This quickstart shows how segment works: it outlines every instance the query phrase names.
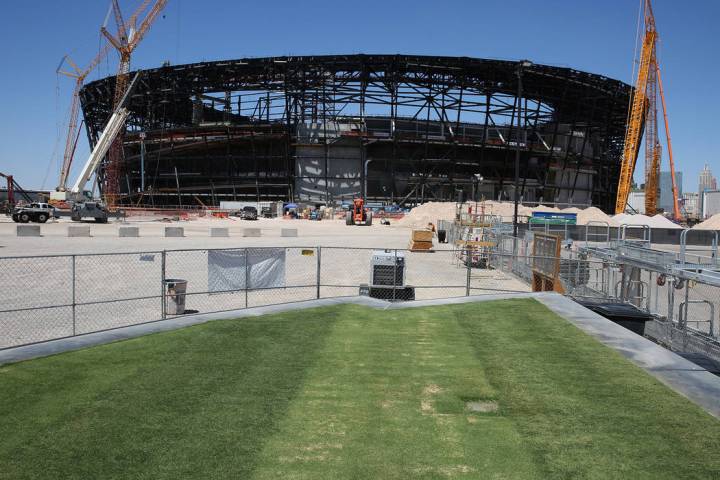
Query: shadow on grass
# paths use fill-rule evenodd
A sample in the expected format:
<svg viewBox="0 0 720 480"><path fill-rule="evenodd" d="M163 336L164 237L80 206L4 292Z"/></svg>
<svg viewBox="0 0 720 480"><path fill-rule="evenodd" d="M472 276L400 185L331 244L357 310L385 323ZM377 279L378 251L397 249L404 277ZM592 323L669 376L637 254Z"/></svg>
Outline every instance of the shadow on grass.
<svg viewBox="0 0 720 480"><path fill-rule="evenodd" d="M302 385L306 369L312 365L335 321L335 312L309 310L256 319L212 323L18 364L0 367L0 403L4 412L0 419L0 478L246 478L253 470L256 457Z"/></svg>

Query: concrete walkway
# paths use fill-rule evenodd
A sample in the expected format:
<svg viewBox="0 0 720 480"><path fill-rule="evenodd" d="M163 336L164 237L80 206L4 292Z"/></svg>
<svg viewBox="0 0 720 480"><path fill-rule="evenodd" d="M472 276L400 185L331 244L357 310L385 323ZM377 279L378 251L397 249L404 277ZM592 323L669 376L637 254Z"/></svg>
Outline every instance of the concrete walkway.
<svg viewBox="0 0 720 480"><path fill-rule="evenodd" d="M324 299L252 308L225 312L190 315L139 325L25 346L0 351L0 365L31 359L137 337L153 333L173 330L214 320L243 318L310 308L343 304L355 304L381 309L398 309L489 301L516 298L535 298L550 309L602 343L612 348L668 386L692 401L714 416L720 419L720 378L683 358L579 305L570 299L554 293L519 293L513 294L482 295L444 299L391 303L367 297L351 297Z"/></svg>

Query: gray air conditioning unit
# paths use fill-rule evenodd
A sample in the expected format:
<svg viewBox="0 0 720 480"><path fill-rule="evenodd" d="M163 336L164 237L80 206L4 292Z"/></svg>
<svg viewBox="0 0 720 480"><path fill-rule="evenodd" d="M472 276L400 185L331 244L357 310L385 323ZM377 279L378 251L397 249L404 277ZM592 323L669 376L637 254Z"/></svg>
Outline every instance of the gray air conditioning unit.
<svg viewBox="0 0 720 480"><path fill-rule="evenodd" d="M405 285L406 267L406 261L405 252L392 250L374 250L372 254L370 265L370 275L369 284L361 284L359 294L385 300L396 301L415 300L415 291L414 287Z"/></svg>
<svg viewBox="0 0 720 480"><path fill-rule="evenodd" d="M370 286L403 286L405 282L405 252L396 252L392 250L377 250L373 252L371 260L371 271Z"/></svg>

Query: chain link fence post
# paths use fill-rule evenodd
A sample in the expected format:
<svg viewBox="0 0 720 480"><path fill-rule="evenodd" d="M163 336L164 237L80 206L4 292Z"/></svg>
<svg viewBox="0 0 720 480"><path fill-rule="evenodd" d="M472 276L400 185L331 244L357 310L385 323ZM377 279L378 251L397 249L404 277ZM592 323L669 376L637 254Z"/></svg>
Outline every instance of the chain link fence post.
<svg viewBox="0 0 720 480"><path fill-rule="evenodd" d="M319 245L317 248L317 265L316 270L317 268L316 277L316 298L320 300L321 278L321 248Z"/></svg>
<svg viewBox="0 0 720 480"><path fill-rule="evenodd" d="M160 294L161 302L161 315L162 319L166 319L166 296L165 292L166 276L166 252L164 249L161 253L161 296Z"/></svg>
<svg viewBox="0 0 720 480"><path fill-rule="evenodd" d="M393 272L392 291L392 301L395 302L396 298L397 276L397 249L395 249L394 252ZM371 274L371 279L372 277L372 272Z"/></svg>
<svg viewBox="0 0 720 480"><path fill-rule="evenodd" d="M249 251L247 247L245 249L245 283L245 308L249 308L248 301L248 291L250 279L249 276Z"/></svg>
<svg viewBox="0 0 720 480"><path fill-rule="evenodd" d="M72 257L72 333L74 337L76 334L76 255L73 254Z"/></svg>
<svg viewBox="0 0 720 480"><path fill-rule="evenodd" d="M468 246L466 250L466 291L465 296L470 296L471 273L471 266L472 262L471 257L471 248Z"/></svg>

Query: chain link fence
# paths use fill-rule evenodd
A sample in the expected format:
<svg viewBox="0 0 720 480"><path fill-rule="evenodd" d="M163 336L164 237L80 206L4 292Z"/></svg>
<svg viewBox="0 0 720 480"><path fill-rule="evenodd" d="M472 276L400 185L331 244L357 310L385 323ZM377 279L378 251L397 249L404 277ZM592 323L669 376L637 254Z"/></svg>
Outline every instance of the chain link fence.
<svg viewBox="0 0 720 480"><path fill-rule="evenodd" d="M0 307L0 349L171 318L179 314L208 313L316 299L365 295L391 301L434 299L503 292L530 292L528 285L514 277L473 260L473 254L455 250L421 252L399 249L376 249L325 247L254 247L249 248L176 250L102 254L18 257L0 257L0 267L5 274L0 279L3 300Z"/></svg>
<svg viewBox="0 0 720 480"><path fill-rule="evenodd" d="M389 301L423 300L487 294L531 291L533 264L550 258L533 256L531 236L519 238L498 234L495 248L487 250L452 248L427 252L406 250L329 247L267 247L179 250L128 253L0 258L0 266L5 274L0 279L3 300L0 306L0 349L160 320L181 314L217 312L316 299L365 295ZM563 250L559 262L559 276L566 294L579 300L631 303L657 318L648 330L656 340L673 348L712 353L714 357L720 357L720 287L671 276L658 268L635 269L632 274L622 263L595 258L568 248Z"/></svg>

